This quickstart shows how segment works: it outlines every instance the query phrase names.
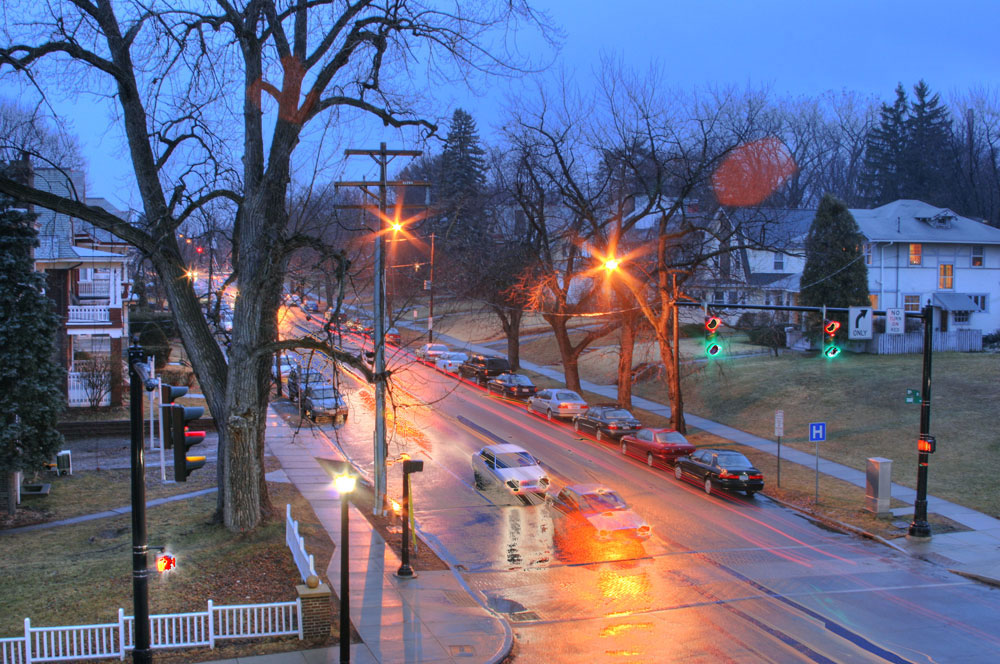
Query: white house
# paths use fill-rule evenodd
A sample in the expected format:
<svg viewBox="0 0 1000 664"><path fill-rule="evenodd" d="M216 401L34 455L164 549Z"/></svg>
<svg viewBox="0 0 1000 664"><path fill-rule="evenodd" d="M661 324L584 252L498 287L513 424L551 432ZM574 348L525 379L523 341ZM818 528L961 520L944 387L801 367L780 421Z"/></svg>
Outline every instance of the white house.
<svg viewBox="0 0 1000 664"><path fill-rule="evenodd" d="M877 208L850 210L866 240L863 250L868 272L870 301L878 309L900 307L916 312L929 303L936 308L935 329L943 332L958 329L980 329L985 335L1000 329L1000 229L917 200L899 200ZM747 245L772 247L768 249L738 249L711 282L702 281L703 295L710 301L734 303L795 304L805 261L805 240L816 210L759 209L720 213L719 219L737 226Z"/></svg>

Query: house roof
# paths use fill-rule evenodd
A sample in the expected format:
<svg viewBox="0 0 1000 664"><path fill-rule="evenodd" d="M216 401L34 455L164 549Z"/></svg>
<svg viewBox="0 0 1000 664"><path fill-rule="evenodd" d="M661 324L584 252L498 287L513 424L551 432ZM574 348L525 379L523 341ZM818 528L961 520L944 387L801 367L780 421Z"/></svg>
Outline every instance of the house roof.
<svg viewBox="0 0 1000 664"><path fill-rule="evenodd" d="M944 309L951 311L969 312L974 311L979 311L980 307L975 303L969 295L962 293L942 293L938 292L933 294L934 304Z"/></svg>
<svg viewBox="0 0 1000 664"><path fill-rule="evenodd" d="M947 208L941 208L916 200L903 199L872 209L854 209L850 210L864 235L873 242L904 242L925 243L1000 244L1000 230L982 222L960 216Z"/></svg>
<svg viewBox="0 0 1000 664"><path fill-rule="evenodd" d="M817 210L777 208L740 208L726 210L725 213L739 232L750 243L764 247L770 247L778 250L802 247Z"/></svg>

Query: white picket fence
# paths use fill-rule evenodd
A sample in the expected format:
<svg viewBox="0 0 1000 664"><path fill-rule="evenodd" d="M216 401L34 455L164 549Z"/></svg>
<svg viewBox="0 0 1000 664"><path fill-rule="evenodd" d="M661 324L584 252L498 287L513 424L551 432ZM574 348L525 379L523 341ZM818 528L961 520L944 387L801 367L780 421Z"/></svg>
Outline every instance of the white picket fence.
<svg viewBox="0 0 1000 664"><path fill-rule="evenodd" d="M206 612L150 615L150 646L156 649L204 646L214 648L216 640L227 639L295 635L303 639L301 600L261 604L215 606L209 599ZM134 649L134 616L125 616L123 608L118 610L118 623L54 627L32 627L29 619L25 618L25 636L12 638L0 638L0 664L18 664L118 657L124 660L127 650Z"/></svg>
<svg viewBox="0 0 1000 664"><path fill-rule="evenodd" d="M286 543L290 550L303 582L305 582L310 575L316 575L314 560L313 555L306 552L304 538L299 535L298 526L298 522L291 518L291 508L290 504L286 504Z"/></svg>
<svg viewBox="0 0 1000 664"><path fill-rule="evenodd" d="M932 351L937 352L982 352L982 330L976 329L960 329L946 332L934 331L932 338ZM868 343L867 352L874 352L881 355L890 354L908 354L921 353L923 346L923 331L918 331L899 335L885 334L876 334L873 340Z"/></svg>

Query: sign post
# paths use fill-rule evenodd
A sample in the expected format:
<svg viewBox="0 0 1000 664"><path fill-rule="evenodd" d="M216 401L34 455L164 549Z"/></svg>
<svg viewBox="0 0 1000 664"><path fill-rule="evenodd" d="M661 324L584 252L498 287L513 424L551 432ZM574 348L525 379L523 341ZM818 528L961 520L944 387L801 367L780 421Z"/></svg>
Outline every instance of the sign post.
<svg viewBox="0 0 1000 664"><path fill-rule="evenodd" d="M783 435L784 415L783 410L775 410L775 435L777 439L777 485L780 489L781 465L781 438Z"/></svg>
<svg viewBox="0 0 1000 664"><path fill-rule="evenodd" d="M819 442L826 440L826 422L814 422L809 424L809 440L815 444L815 491L814 502L818 505L819 481L819 455L818 457Z"/></svg>

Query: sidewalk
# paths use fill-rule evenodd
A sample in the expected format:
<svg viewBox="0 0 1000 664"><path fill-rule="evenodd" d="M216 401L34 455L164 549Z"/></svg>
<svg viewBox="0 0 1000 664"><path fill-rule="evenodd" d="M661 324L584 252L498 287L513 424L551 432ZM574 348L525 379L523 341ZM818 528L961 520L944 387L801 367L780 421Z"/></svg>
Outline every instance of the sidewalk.
<svg viewBox="0 0 1000 664"><path fill-rule="evenodd" d="M402 562L353 504L349 509L349 593L351 622L364 642L351 644L351 662L358 664L409 662L439 663L462 662L499 662L509 653L513 642L512 631L507 623L478 602L459 575L452 571L417 571L416 577L403 580L394 575ZM332 485L332 477L317 463L316 457L344 461L345 457L326 440L305 428L296 432L272 407L268 414L266 441L267 452L279 459L282 469L268 474L270 481L291 481L308 501L336 546L341 543L341 516L340 499ZM339 646L327 648L215 661L227 664L310 664L339 661ZM335 595L340 595L340 554L338 548L325 572Z"/></svg>
<svg viewBox="0 0 1000 664"><path fill-rule="evenodd" d="M893 544L913 555L942 565L955 573L995 585L1000 586L1000 520L987 515L928 494L928 511L947 517L971 530L937 535L924 539L906 537L894 540ZM778 454L776 442L685 412L685 418L688 424L733 442L751 447L772 455ZM820 457L819 468L821 473L843 480L864 489L866 485L866 473ZM891 491L893 498L906 502L909 506L892 510L894 515L908 520L912 515L916 493L913 489L893 483ZM470 352L498 355L498 351L489 345L477 345L436 332L434 340ZM785 446L782 450L782 462L791 462L811 468L815 467L815 456ZM633 396L633 407L669 418L669 406L640 397ZM607 397L611 402L617 398L617 388L613 385L601 385L581 380L581 389ZM562 372L554 368L521 361L521 367L563 383L565 378ZM420 331L417 325L401 323L405 327Z"/></svg>

